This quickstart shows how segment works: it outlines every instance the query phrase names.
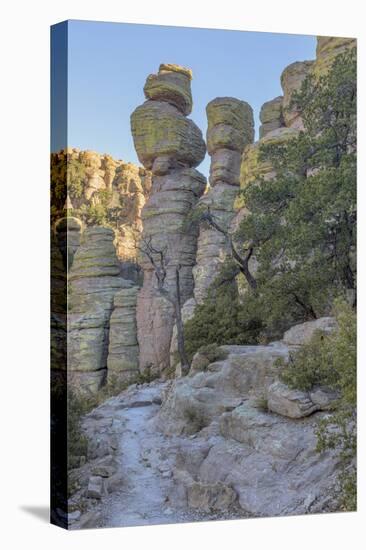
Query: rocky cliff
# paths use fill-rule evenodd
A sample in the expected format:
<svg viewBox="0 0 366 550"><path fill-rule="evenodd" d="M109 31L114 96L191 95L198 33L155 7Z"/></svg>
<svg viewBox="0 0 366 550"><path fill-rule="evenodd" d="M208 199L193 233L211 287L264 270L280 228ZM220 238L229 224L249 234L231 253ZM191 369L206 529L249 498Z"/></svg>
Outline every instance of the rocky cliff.
<svg viewBox="0 0 366 550"><path fill-rule="evenodd" d="M56 304L52 308L52 364L55 371L63 368L67 349L68 365L68 380L74 389L93 394L97 392L107 379L107 366L110 379L126 382L136 377L138 370L138 349L136 337L136 299L140 277L140 269L137 260L137 247L142 231L141 211L151 189L151 176L149 172L137 166L91 151L80 151L74 148L51 155L52 247L52 267L53 297Z"/></svg>
<svg viewBox="0 0 366 550"><path fill-rule="evenodd" d="M115 229L115 243L118 257L125 265L127 270L129 263L136 263L136 245L142 230L141 211L151 190L151 175L149 171L128 162L113 159L110 155L102 155L91 150L81 151L75 147L51 155L51 188L54 219L59 223L63 215L72 216L79 219L85 226L96 225L109 225Z"/></svg>
<svg viewBox="0 0 366 550"><path fill-rule="evenodd" d="M254 128L252 108L244 101L228 97L214 99L207 106L207 150L211 158L209 184L195 168L203 159L206 149L201 131L188 116L192 112L191 70L176 65L162 64L157 74L148 76L144 88L146 101L131 114L131 129L137 154L144 168L91 151L83 151L73 148L52 155L52 206L54 239L64 264L69 270L71 316L82 315L84 320L70 316L71 371L93 372L101 384L107 368L130 379L132 373L171 374L177 362L177 343L174 307L164 294L176 292L176 275L179 270L179 287L183 321L192 317L197 303L201 303L229 253L228 241L224 234L195 221L196 213L208 209L221 228L232 233L246 214L245 205L241 204L238 191L254 180L274 178L275 174L271 164L258 159L261 143L283 143L295 136L304 128L301 116L291 101L308 74L323 75L337 54L354 45L351 39L319 37L316 60L296 62L285 69L280 77L284 95L264 103L260 113L260 139L253 144ZM57 356L65 329L63 320L66 313L54 310L55 341L53 347ZM75 341L82 350L91 333L96 338L88 351L76 352ZM156 268L164 266L164 285L159 289ZM61 277L55 272L56 288L62 284ZM82 356L85 352L90 358L89 367ZM93 355L89 351L95 346L101 349ZM255 269L255 258L251 258L252 269Z"/></svg>

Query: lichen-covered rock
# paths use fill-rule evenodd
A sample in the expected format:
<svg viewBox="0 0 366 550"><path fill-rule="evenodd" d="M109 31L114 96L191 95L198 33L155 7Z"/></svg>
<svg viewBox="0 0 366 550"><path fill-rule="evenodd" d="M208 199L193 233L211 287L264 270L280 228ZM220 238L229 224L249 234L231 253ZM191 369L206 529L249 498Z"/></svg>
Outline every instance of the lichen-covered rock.
<svg viewBox="0 0 366 550"><path fill-rule="evenodd" d="M314 67L314 73L318 76L320 76L328 71L335 60L336 56L344 52L348 49L357 47L357 40L354 38L338 37L318 36L317 38L316 61Z"/></svg>
<svg viewBox="0 0 366 550"><path fill-rule="evenodd" d="M180 265L180 285L182 304L192 296L194 284L192 271L196 258L198 228L196 224L188 220L188 216L205 188L206 180L200 173L193 169L187 168L173 170L165 176L154 176L152 193L142 213L144 228L144 234L152 239L152 246L157 250L164 250L167 260L167 273L165 286L167 290L173 290L175 283L175 268ZM139 294L137 308L138 338L140 349L140 369L145 370L152 367L155 372L166 370L169 366L170 347L174 322L174 312L172 304L158 293L154 270L148 257L141 252L140 263L144 270L144 284Z"/></svg>
<svg viewBox="0 0 366 550"><path fill-rule="evenodd" d="M271 179L276 175L270 162L260 159L260 149L262 144L281 144L293 138L298 136L299 130L294 128L289 128L281 127L266 134L263 138L252 145L247 146L244 150L242 157L240 176L240 186L243 188L247 186L250 182L258 180L262 178L266 180Z"/></svg>
<svg viewBox="0 0 366 550"><path fill-rule="evenodd" d="M203 209L209 208L216 222L221 226L223 230L227 231L234 216L234 205L238 192L241 153L245 145L252 143L254 135L253 109L245 102L234 98L215 98L208 104L206 109L208 121L207 139L208 145L208 151L211 156L210 177L211 187L198 203L198 208ZM214 280L229 251L227 239L223 234L211 228L201 227L198 242L197 261L193 271L195 280L194 296L197 303L201 303L204 299L210 286Z"/></svg>
<svg viewBox="0 0 366 550"><path fill-rule="evenodd" d="M205 155L206 150L201 131L192 120L188 119L174 106L169 103L161 101L148 100L131 114L131 127L135 148L140 161L148 170L152 169L156 159L162 156L168 159L172 167L180 165L194 167L201 163Z"/></svg>
<svg viewBox="0 0 366 550"><path fill-rule="evenodd" d="M68 370L73 371L83 372L84 376L79 385L88 385L89 374L98 371L105 371L107 364L109 321L112 309L114 296L117 291L127 284L120 275L120 268L113 242L114 236L114 231L108 227L88 227L83 234L82 241L75 255L73 264L69 272L68 347ZM103 382L106 373L101 372L98 381ZM96 374L91 374L93 385L95 387Z"/></svg>
<svg viewBox="0 0 366 550"><path fill-rule="evenodd" d="M212 153L211 158L209 181L212 187L218 183L225 183L229 185L239 185L239 180L241 157L241 152L229 149L222 148Z"/></svg>
<svg viewBox="0 0 366 550"><path fill-rule="evenodd" d="M210 155L215 151L219 149L229 149L241 151L246 144L252 142L254 138L254 132L253 111L249 104L236 98L226 97L213 99L206 108L208 122L207 137L207 150Z"/></svg>
<svg viewBox="0 0 366 550"><path fill-rule="evenodd" d="M189 115L192 110L191 82L192 74L190 70L177 65L161 64L157 75L153 74L147 78L144 88L145 98L159 101L165 101L175 106L185 115Z"/></svg>
<svg viewBox="0 0 366 550"><path fill-rule="evenodd" d="M284 94L283 99L283 115L286 126L300 129L304 128L300 113L295 106L291 106L291 101L295 92L299 92L302 84L306 78L311 72L314 66L314 61L304 61L302 62L297 62L293 63L284 69L281 76L281 83Z"/></svg>
<svg viewBox="0 0 366 550"><path fill-rule="evenodd" d="M312 402L308 393L298 390L291 389L281 382L277 381L269 387L267 392L268 406L269 410L278 414L291 418L300 418L308 416L317 410L320 410L318 406Z"/></svg>
<svg viewBox="0 0 366 550"><path fill-rule="evenodd" d="M260 117L261 125L259 129L259 138L261 138L273 130L277 129L284 126L284 121L282 109L283 101L283 96L279 96L267 102L262 105L260 113Z"/></svg>
<svg viewBox="0 0 366 550"><path fill-rule="evenodd" d="M166 374L170 366L170 348L175 318L175 309L172 301L176 291L176 272L179 271L179 283L181 304L193 296L193 281L192 268L195 262L197 245L198 227L190 218L191 211L206 188L206 179L194 169L204 158L206 148L200 129L184 115L191 110L190 86L191 72L186 68L165 64L160 66L159 75L148 78L144 91L150 99L136 109L131 116L131 127L135 146L139 159L146 168L152 169L153 177L151 194L142 211L143 237L139 260L144 272L143 286L138 296L137 307L137 319L140 371ZM169 301L158 287L155 268L146 252L147 246L163 256L166 272L163 291L171 296Z"/></svg>
<svg viewBox="0 0 366 550"><path fill-rule="evenodd" d="M138 287L132 284L130 287L123 288L114 294L114 307L110 318L108 358L107 361L108 375L112 380L117 376L119 380L128 381L137 376L139 363L139 350L137 340L136 310Z"/></svg>

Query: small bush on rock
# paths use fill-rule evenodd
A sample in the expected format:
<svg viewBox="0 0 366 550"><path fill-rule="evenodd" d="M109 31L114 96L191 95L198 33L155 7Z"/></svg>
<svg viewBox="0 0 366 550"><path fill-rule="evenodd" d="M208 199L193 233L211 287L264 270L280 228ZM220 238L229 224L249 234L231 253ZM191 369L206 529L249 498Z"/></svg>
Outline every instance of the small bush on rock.
<svg viewBox="0 0 366 550"><path fill-rule="evenodd" d="M189 361L192 361L193 356L200 348L213 344L218 346L226 344L257 344L260 329L262 325L255 312L247 309L240 301L235 276L234 265L228 260L223 266L217 278L208 290L207 295L203 303L197 305L193 318L187 321L184 327L186 350Z"/></svg>
<svg viewBox="0 0 366 550"><path fill-rule="evenodd" d="M73 391L68 391L67 402L67 441L68 463L68 470L81 466L81 457L86 456L87 452L88 441L81 428L81 417L88 412L88 403L84 400Z"/></svg>
<svg viewBox="0 0 366 550"><path fill-rule="evenodd" d="M339 399L334 413L321 420L317 431L319 452L332 449L337 451L341 464L341 473L339 477L340 493L340 504L344 510L355 510L357 493L356 478L356 448L357 444L356 421L356 408L357 402L356 387L356 336L356 313L344 300L336 300L334 310L338 325L338 329L330 334L315 334L312 340L300 350L289 364L283 367L281 375L282 381L291 387L309 391L314 385L323 385L339 392Z"/></svg>

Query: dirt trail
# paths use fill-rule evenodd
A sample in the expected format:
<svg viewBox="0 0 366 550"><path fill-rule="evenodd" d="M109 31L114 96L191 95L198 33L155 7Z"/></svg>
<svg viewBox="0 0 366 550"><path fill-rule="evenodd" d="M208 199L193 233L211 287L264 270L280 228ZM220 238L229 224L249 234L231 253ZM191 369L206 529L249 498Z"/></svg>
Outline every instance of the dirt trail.
<svg viewBox="0 0 366 550"><path fill-rule="evenodd" d="M155 430L152 424L152 420L159 410L160 396L165 384L157 384L149 387L138 389L132 394L127 402L122 403L119 410L114 405L113 425L120 425L119 445L115 456L120 463L119 472L123 478L123 482L120 487L102 499L100 506L102 513L102 527L132 526L195 521L203 518L195 512L180 510L173 506L169 497L173 492L172 470L174 458L172 454L172 438L167 438ZM107 402L105 412L109 416L110 406ZM98 411L103 414L103 406Z"/></svg>

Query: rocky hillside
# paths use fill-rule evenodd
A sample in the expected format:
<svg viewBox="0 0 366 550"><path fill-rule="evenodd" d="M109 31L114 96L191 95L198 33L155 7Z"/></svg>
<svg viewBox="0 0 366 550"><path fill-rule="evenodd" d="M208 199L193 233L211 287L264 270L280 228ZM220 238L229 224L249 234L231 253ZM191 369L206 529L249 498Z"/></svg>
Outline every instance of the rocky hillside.
<svg viewBox="0 0 366 550"><path fill-rule="evenodd" d="M224 346L221 350L224 357L203 367L202 356L195 356L189 376L167 382L157 381L149 384L131 385L129 389L110 399L85 417L82 428L89 439L87 463L72 472L71 479L77 489L70 500L71 512L69 523L72 529L95 526L119 526L244 517L277 516L337 510L337 500L333 489L337 477L339 460L334 452L318 453L315 433L318 421L331 409L338 395L321 386L309 392L291 390L279 380L278 359L288 360L289 356L310 340L316 329L328 333L335 329L333 318L323 318L316 321L297 326L287 332L282 341L266 346Z"/></svg>
<svg viewBox="0 0 366 550"><path fill-rule="evenodd" d="M123 262L136 261L136 243L142 230L141 212L151 189L151 176L150 172L131 163L113 159L109 154L102 155L93 151L81 151L75 147L51 155L51 188L52 220L55 225L54 229L58 234L57 225L64 216L78 218L84 226L97 225L110 225L115 231L115 244L118 258ZM75 231L74 225L70 231ZM72 262L72 256L68 259Z"/></svg>

